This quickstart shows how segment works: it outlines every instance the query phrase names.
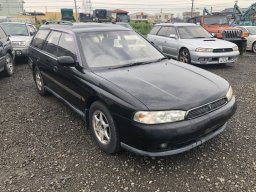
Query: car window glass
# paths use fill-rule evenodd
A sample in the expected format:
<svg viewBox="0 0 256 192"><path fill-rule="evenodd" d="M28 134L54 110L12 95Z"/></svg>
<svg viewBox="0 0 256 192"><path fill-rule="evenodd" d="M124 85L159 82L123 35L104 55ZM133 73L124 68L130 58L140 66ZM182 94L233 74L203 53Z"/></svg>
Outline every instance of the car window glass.
<svg viewBox="0 0 256 192"><path fill-rule="evenodd" d="M168 27L163 27L159 30L158 35L161 36L166 36L167 35Z"/></svg>
<svg viewBox="0 0 256 192"><path fill-rule="evenodd" d="M52 31L48 37L45 43L44 47L44 51L45 51L55 56L57 56L58 50L58 45L61 34L60 32Z"/></svg>
<svg viewBox="0 0 256 192"><path fill-rule="evenodd" d="M6 35L4 31L0 28L0 39L6 38Z"/></svg>
<svg viewBox="0 0 256 192"><path fill-rule="evenodd" d="M173 27L168 27L168 29L166 33L167 38L168 37L172 34L172 35L176 35L176 29Z"/></svg>
<svg viewBox="0 0 256 192"><path fill-rule="evenodd" d="M76 51L75 44L74 40L72 36L68 34L62 33L59 43L58 57L59 56L70 56L74 58L75 60L76 58Z"/></svg>
<svg viewBox="0 0 256 192"><path fill-rule="evenodd" d="M150 34L154 35L158 34L157 33L161 27L162 26L154 26L150 33Z"/></svg>
<svg viewBox="0 0 256 192"><path fill-rule="evenodd" d="M32 46L36 47L37 48L42 49L46 38L50 31L48 30L39 30L34 38L32 42Z"/></svg>
<svg viewBox="0 0 256 192"><path fill-rule="evenodd" d="M34 27L30 25L28 27L30 34L35 34L36 31Z"/></svg>

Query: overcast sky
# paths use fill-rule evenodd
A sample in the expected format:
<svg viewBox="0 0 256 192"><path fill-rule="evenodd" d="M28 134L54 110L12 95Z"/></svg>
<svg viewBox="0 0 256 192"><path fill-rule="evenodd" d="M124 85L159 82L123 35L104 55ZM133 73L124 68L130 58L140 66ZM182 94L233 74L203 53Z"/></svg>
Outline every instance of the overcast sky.
<svg viewBox="0 0 256 192"><path fill-rule="evenodd" d="M163 12L181 13L185 11L190 11L191 5L192 0L132 0L110 0L112 1L106 0L91 0L93 9L98 8L117 9L115 8L127 10L131 13L136 12L143 12L154 13L162 11ZM26 11L35 11L33 10L42 11L60 11L60 8L74 8L74 0L25 0L25 7ZM196 11L202 11L205 6L210 10L212 6L214 11L219 11L225 8L230 8L234 6L234 0L194 0L194 6ZM239 0L238 4L241 8L245 8L249 7L253 3L255 3L255 0ZM79 13L83 11L83 0L77 0L77 5L79 9Z"/></svg>

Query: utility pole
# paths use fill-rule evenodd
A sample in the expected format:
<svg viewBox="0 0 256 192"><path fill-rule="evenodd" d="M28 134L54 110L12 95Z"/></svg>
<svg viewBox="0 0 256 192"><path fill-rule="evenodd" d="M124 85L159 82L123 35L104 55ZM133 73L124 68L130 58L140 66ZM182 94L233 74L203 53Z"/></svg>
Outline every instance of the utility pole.
<svg viewBox="0 0 256 192"><path fill-rule="evenodd" d="M194 7L194 0L192 0L191 13L191 19L193 17Z"/></svg>
<svg viewBox="0 0 256 192"><path fill-rule="evenodd" d="M75 13L76 23L78 20L78 15L77 6L77 2L78 1L74 0L75 6Z"/></svg>

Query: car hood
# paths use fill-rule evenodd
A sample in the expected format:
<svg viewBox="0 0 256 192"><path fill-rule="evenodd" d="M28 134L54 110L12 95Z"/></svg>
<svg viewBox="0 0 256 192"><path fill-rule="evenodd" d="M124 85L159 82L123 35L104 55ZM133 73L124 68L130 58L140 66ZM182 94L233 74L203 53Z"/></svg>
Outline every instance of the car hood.
<svg viewBox="0 0 256 192"><path fill-rule="evenodd" d="M225 96L229 86L228 82L220 77L211 73L196 67L172 60L169 61L137 66L126 68L113 69L105 71L101 71L95 72L95 74L111 82L116 86L126 91L127 93L132 95L145 105L150 110L167 110L176 109L187 110L213 101Z"/></svg>
<svg viewBox="0 0 256 192"><path fill-rule="evenodd" d="M32 39L32 37L30 36L10 36L10 40L13 41L31 41Z"/></svg>
<svg viewBox="0 0 256 192"><path fill-rule="evenodd" d="M226 41L214 38L201 38L199 39L181 39L181 42L185 43L183 44L188 44L196 48L200 47L201 48L211 48L215 49L226 48L232 48L236 46L236 44Z"/></svg>

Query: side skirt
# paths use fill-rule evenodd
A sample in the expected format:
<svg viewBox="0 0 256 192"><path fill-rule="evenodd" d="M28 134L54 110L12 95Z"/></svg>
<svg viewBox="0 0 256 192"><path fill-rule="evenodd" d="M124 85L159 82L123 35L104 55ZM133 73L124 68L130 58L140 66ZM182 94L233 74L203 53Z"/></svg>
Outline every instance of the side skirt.
<svg viewBox="0 0 256 192"><path fill-rule="evenodd" d="M85 115L85 113L78 109L62 97L51 89L49 87L45 86L45 90L49 91L51 93L56 97L62 101L74 111L78 114L85 120L86 120Z"/></svg>

